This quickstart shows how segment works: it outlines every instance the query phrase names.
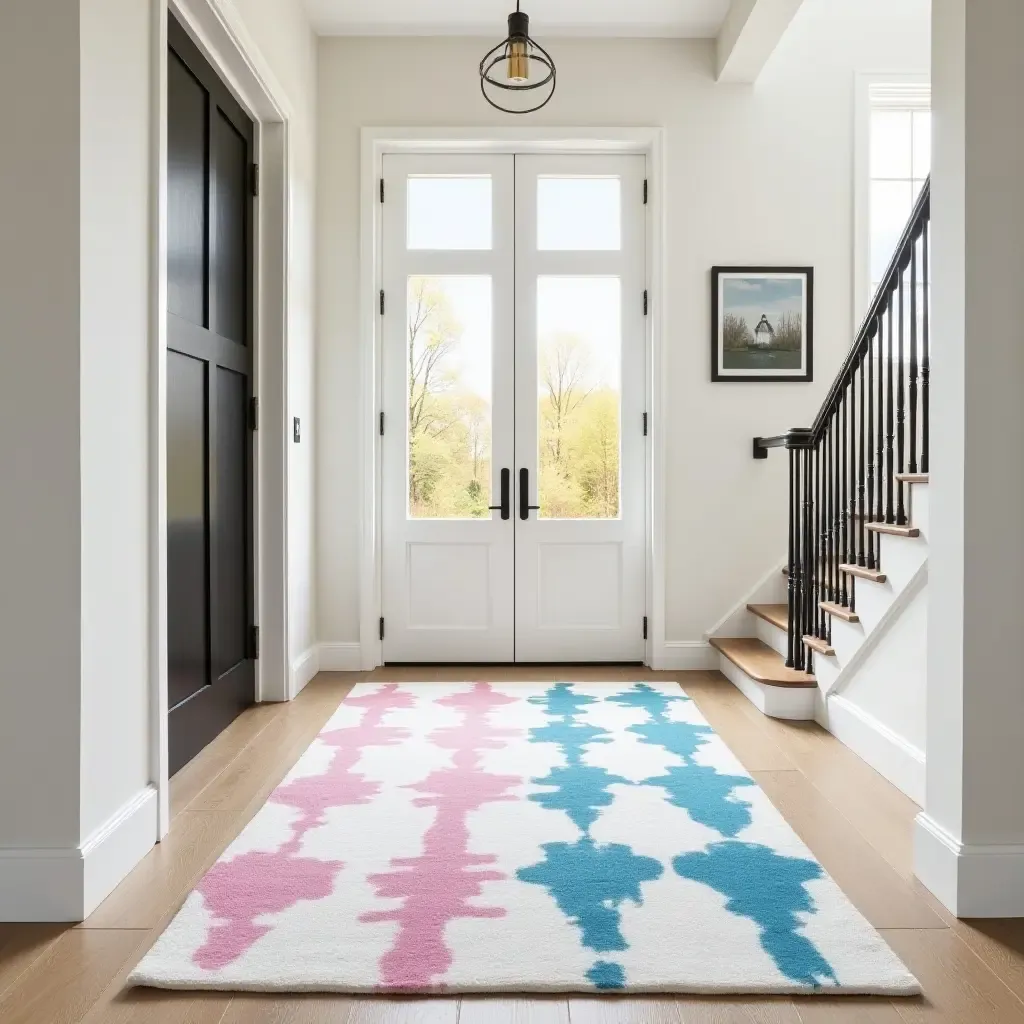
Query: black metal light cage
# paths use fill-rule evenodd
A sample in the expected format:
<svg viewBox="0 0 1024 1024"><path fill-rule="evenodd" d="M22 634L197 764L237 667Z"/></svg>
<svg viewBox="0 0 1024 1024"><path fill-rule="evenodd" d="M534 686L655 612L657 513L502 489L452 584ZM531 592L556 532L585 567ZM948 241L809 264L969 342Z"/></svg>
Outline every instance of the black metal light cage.
<svg viewBox="0 0 1024 1024"><path fill-rule="evenodd" d="M546 50L529 36L529 16L519 10L518 0L516 11L508 16L508 37L489 51L480 62L481 91L487 102L497 109L507 113L522 114L531 113L541 109L552 99L556 85L556 68L553 60ZM513 43L525 43L527 60L545 69L547 73L538 81L515 82L503 81L491 76L493 69L511 58L511 51ZM540 103L525 109L515 109L502 106L488 95L487 85L513 93L523 93L545 88L550 85L550 92Z"/></svg>

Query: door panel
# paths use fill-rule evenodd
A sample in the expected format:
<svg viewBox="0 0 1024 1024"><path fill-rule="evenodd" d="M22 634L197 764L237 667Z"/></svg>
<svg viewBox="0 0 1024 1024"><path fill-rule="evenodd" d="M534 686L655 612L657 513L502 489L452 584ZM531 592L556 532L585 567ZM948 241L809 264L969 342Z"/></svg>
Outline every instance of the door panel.
<svg viewBox="0 0 1024 1024"><path fill-rule="evenodd" d="M254 700L255 666L250 636L253 614L252 446L248 411L252 392L252 202L249 186L253 147L253 125L181 27L170 16L168 80L168 240L167 431L169 762L171 774L189 760Z"/></svg>
<svg viewBox="0 0 1024 1024"><path fill-rule="evenodd" d="M516 156L516 458L519 481L528 473L527 506L540 506L516 521L516 661L641 661L644 657L646 476L643 424L646 364L646 339L643 309L645 262L643 190L645 159L640 156Z"/></svg>
<svg viewBox="0 0 1024 1024"><path fill-rule="evenodd" d="M647 366L643 303L645 274L644 157L384 156L382 405L386 426L382 443L383 652L385 661L641 661L644 657L646 476L643 416ZM508 480L510 507L502 517L502 480Z"/></svg>
<svg viewBox="0 0 1024 1024"><path fill-rule="evenodd" d="M206 367L203 362L169 350L167 357L166 429L167 433L167 544L168 607L175 612L168 617L168 703L172 708L204 688L208 677L207 599L206 490Z"/></svg>
<svg viewBox="0 0 1024 1024"><path fill-rule="evenodd" d="M385 246L382 389L386 428L382 443L382 484L384 656L387 661L513 661L513 521L488 507L500 501L501 471L512 467L512 258L512 157L390 156L384 157L385 203L383 225Z"/></svg>

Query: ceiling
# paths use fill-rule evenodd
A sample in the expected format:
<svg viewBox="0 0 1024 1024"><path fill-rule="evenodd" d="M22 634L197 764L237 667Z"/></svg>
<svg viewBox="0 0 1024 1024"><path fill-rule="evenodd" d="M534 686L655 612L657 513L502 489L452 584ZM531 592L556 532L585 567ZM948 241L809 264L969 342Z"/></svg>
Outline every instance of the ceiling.
<svg viewBox="0 0 1024 1024"><path fill-rule="evenodd" d="M716 37L731 0L522 0L524 11L531 16L531 33L539 38L557 36ZM500 36L516 0L304 0L314 29L321 35L447 35Z"/></svg>

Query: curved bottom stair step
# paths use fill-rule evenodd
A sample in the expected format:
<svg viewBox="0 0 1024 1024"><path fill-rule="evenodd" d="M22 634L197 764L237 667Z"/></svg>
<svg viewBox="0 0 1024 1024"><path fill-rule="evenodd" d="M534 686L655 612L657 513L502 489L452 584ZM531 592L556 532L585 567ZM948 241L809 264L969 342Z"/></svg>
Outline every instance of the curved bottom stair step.
<svg viewBox="0 0 1024 1024"><path fill-rule="evenodd" d="M784 660L780 655L757 638L725 638L711 637L710 644L756 682L766 685L790 688L816 688L817 682L813 675L786 667Z"/></svg>

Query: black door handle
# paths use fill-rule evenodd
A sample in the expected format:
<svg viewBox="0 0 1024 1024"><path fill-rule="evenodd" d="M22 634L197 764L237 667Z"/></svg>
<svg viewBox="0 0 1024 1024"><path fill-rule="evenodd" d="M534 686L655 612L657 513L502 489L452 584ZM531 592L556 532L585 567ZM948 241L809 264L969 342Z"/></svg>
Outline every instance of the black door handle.
<svg viewBox="0 0 1024 1024"><path fill-rule="evenodd" d="M500 518L507 521L510 517L510 470L506 468L501 470L500 483L500 504L489 506L489 510L500 510Z"/></svg>
<svg viewBox="0 0 1024 1024"><path fill-rule="evenodd" d="M520 520L528 520L530 510L539 510L540 506L529 504L529 470L521 467L520 472L519 488Z"/></svg>

